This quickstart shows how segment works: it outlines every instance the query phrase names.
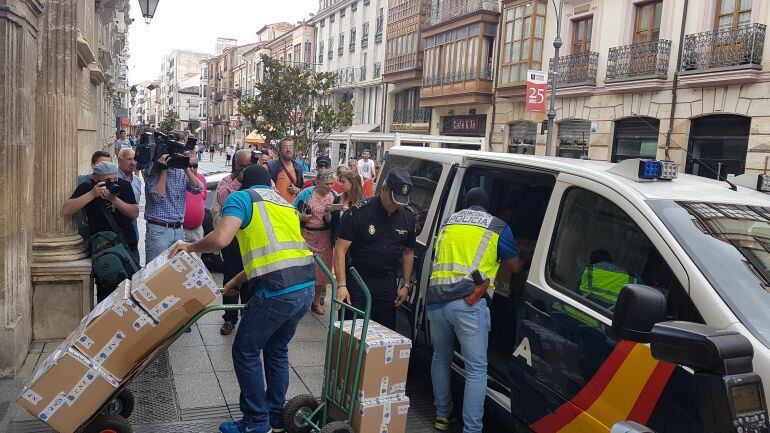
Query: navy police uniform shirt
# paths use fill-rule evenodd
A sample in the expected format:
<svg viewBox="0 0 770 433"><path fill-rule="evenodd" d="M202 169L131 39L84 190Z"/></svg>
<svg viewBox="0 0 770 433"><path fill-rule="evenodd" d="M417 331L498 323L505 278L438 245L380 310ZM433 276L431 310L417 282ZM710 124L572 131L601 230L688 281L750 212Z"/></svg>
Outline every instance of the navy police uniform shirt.
<svg viewBox="0 0 770 433"><path fill-rule="evenodd" d="M374 275L394 271L400 263L404 247L413 249L415 245L415 217L411 209L401 208L390 216L383 206L379 197L375 196L364 200L353 206L341 217L338 237L352 242L348 252L348 266L355 266L360 273Z"/></svg>

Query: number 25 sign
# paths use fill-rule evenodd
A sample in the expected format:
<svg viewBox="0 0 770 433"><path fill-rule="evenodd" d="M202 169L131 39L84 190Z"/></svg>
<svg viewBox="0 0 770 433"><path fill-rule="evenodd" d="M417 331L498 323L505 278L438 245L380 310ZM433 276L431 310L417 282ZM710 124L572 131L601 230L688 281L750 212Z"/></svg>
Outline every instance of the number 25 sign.
<svg viewBox="0 0 770 433"><path fill-rule="evenodd" d="M546 94L548 78L548 73L546 72L534 70L527 70L527 77L526 100L526 112L546 113Z"/></svg>

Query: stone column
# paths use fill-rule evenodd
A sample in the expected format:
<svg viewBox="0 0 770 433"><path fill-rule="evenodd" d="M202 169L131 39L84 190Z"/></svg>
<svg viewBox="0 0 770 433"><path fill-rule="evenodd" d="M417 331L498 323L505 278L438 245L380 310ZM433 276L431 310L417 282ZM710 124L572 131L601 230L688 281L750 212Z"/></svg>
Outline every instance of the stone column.
<svg viewBox="0 0 770 433"><path fill-rule="evenodd" d="M39 17L42 12L42 4L37 0L0 0L0 102L0 197L0 349L0 377L15 375L26 357L31 336L31 310L29 302L31 291L28 259L31 248L33 225L33 204L32 193L35 106L34 102L35 74L38 51L37 42Z"/></svg>
<svg viewBox="0 0 770 433"><path fill-rule="evenodd" d="M71 194L76 185L78 156L76 139L77 127L77 2L69 0L43 0L44 10L40 27L40 53L37 75L35 156L34 161L34 239L32 247L32 280L33 338L38 340L62 338L66 337L90 309L93 290L90 274L91 268L81 237L76 233L72 219L61 215L60 210L63 203Z"/></svg>

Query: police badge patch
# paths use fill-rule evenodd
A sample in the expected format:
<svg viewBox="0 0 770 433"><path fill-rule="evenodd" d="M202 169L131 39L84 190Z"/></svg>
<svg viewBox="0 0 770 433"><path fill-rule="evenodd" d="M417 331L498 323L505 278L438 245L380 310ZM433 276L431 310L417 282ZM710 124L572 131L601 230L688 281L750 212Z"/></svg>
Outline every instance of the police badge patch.
<svg viewBox="0 0 770 433"><path fill-rule="evenodd" d="M409 186L404 184L401 191L403 195L407 195L409 192Z"/></svg>
<svg viewBox="0 0 770 433"><path fill-rule="evenodd" d="M369 225L368 232L370 235L374 235L376 232L375 226L373 225Z"/></svg>

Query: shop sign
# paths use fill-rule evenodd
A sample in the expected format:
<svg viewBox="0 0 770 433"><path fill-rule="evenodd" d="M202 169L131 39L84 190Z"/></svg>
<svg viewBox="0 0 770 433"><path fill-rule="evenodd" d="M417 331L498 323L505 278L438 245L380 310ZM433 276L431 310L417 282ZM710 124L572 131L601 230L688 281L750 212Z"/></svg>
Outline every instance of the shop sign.
<svg viewBox="0 0 770 433"><path fill-rule="evenodd" d="M427 131L430 129L430 125L427 123L392 123L390 130L394 132L401 132L422 131Z"/></svg>
<svg viewBox="0 0 770 433"><path fill-rule="evenodd" d="M128 118L121 118L120 120L120 124L121 128L129 127L130 125L130 119Z"/></svg>
<svg viewBox="0 0 770 433"><path fill-rule="evenodd" d="M442 133L458 135L478 135L483 136L486 126L486 115L461 115L459 116L448 116L442 117Z"/></svg>
<svg viewBox="0 0 770 433"><path fill-rule="evenodd" d="M548 72L533 70L528 70L527 75L526 102L526 112L545 113L546 111L546 96L547 90Z"/></svg>

